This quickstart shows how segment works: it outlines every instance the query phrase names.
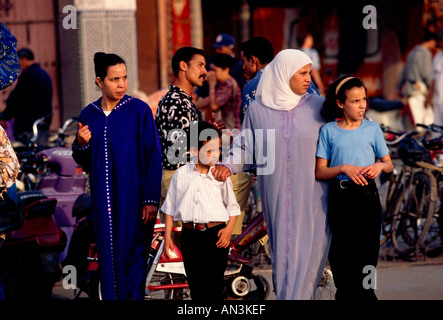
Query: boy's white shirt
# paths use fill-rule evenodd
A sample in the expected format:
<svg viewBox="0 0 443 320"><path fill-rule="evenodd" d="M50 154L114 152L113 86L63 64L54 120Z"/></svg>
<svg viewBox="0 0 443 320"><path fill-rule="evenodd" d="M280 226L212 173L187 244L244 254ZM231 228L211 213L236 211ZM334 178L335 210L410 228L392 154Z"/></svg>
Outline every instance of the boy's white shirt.
<svg viewBox="0 0 443 320"><path fill-rule="evenodd" d="M216 181L210 170L214 167L210 167L207 174L201 174L196 167L192 159L190 162L176 170L173 176L164 202L161 211L173 217L174 221L178 221L198 223L219 222L227 222L230 216L236 216L241 214L240 208L237 202L233 189L233 184L229 177L225 182Z"/></svg>

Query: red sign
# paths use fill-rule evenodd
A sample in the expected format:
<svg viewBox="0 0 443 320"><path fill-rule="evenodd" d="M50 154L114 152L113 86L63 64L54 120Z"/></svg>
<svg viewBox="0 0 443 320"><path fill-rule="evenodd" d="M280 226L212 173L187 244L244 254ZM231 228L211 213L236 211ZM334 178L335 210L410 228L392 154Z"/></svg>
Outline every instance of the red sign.
<svg viewBox="0 0 443 320"><path fill-rule="evenodd" d="M190 0L171 0L171 15L172 47L172 51L174 54L178 48L185 46L191 46L191 29L190 6Z"/></svg>

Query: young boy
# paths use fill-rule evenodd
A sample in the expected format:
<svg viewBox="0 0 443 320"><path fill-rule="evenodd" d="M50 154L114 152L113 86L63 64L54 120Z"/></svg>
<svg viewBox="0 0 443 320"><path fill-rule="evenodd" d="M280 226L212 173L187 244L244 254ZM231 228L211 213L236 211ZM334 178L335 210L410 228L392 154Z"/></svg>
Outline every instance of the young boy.
<svg viewBox="0 0 443 320"><path fill-rule="evenodd" d="M166 225L164 253L168 256L173 244L171 233L174 221L183 221L183 227L180 242L186 272L192 300L201 301L218 301L223 300L224 283L224 271L226 267L230 241L233 228L237 217L240 213L240 209L233 191L233 184L229 179L223 182L216 181L211 173L211 169L219 160L221 144L220 135L214 126L206 122L194 122L186 132L189 149L193 157L192 161L176 170L172 178L165 201L161 209L165 213Z"/></svg>

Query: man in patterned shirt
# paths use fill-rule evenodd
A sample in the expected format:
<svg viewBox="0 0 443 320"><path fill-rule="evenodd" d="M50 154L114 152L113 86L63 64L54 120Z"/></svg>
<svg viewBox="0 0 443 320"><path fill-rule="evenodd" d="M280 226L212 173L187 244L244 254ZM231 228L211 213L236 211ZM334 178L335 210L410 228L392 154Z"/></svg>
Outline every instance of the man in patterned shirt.
<svg viewBox="0 0 443 320"><path fill-rule="evenodd" d="M162 205L166 196L172 176L176 169L187 163L190 159L190 154L187 147L187 142L183 132L193 121L199 121L199 115L193 102L191 95L194 87L201 87L205 80L207 74L205 57L203 50L191 47L181 47L174 55L171 63L174 76L174 83L170 86L168 91L159 102L155 120L158 131L162 149L162 157L163 169L160 206ZM251 182L249 176L245 173L239 173L231 177L234 187L234 191L243 215L247 204L248 197L251 187ZM242 232L241 223L242 219L237 219L239 220L234 229L233 234L238 234ZM223 121L218 121L212 124L219 130L226 127Z"/></svg>
<svg viewBox="0 0 443 320"><path fill-rule="evenodd" d="M168 91L159 102L155 119L160 139L162 150L163 173L161 195L161 204L164 201L172 176L176 169L185 164L189 161L189 154L187 147L186 139L184 136L184 129L189 127L190 123L199 120L199 116L197 112L191 96L194 86L201 87L204 83L207 72L204 51L200 49L191 47L181 47L174 55L171 63L174 76L174 83L170 86Z"/></svg>

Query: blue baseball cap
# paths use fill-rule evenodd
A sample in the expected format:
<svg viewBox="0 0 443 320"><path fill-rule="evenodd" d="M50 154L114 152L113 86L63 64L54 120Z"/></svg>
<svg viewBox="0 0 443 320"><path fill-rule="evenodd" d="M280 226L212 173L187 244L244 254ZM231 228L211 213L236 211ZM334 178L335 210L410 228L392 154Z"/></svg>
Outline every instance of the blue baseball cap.
<svg viewBox="0 0 443 320"><path fill-rule="evenodd" d="M0 91L8 87L14 83L21 70L19 60L17 54L17 41L15 37L10 32L4 24L0 22Z"/></svg>
<svg viewBox="0 0 443 320"><path fill-rule="evenodd" d="M235 44L235 40L234 39L231 35L222 33L217 36L213 45L214 48L220 48L224 46L230 46L233 48Z"/></svg>

